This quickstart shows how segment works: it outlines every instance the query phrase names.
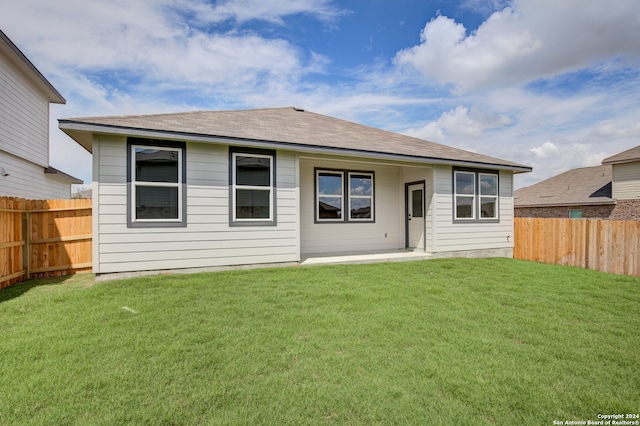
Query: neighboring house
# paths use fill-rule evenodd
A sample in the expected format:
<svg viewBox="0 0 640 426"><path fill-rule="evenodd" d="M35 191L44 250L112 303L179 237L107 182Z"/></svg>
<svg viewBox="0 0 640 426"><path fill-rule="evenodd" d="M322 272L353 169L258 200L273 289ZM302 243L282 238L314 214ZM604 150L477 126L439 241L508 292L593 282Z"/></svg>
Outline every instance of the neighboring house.
<svg viewBox="0 0 640 426"><path fill-rule="evenodd" d="M640 220L640 146L639 146L603 160L601 166L574 169L528 187L515 190L515 217L578 218L595 218L619 220Z"/></svg>
<svg viewBox="0 0 640 426"><path fill-rule="evenodd" d="M603 160L602 165L611 165L613 169L612 196L617 200L640 200L640 145L610 157Z"/></svg>
<svg viewBox="0 0 640 426"><path fill-rule="evenodd" d="M103 273L299 261L312 254L334 254L378 250L415 250L439 256L513 256L513 174L532 171L530 167L294 108L278 108L241 111L219 111L133 116L60 119L58 127L93 153L94 273Z"/></svg>
<svg viewBox="0 0 640 426"><path fill-rule="evenodd" d="M20 197L34 199L71 198L71 184L78 184L82 181L49 166L49 103L63 104L67 102L59 93L11 41L4 33L0 30L0 196Z"/></svg>
<svg viewBox="0 0 640 426"><path fill-rule="evenodd" d="M87 189L85 190L79 191L73 194L72 193L72 198L75 199L91 199L92 197L92 189Z"/></svg>

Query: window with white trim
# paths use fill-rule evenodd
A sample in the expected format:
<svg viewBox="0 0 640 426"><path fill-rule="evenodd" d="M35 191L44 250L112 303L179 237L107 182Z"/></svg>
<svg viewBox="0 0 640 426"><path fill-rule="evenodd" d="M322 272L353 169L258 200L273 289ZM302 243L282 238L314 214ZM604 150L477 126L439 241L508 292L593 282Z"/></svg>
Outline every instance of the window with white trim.
<svg viewBox="0 0 640 426"><path fill-rule="evenodd" d="M454 204L453 212L454 216L454 221L495 221L499 220L499 210L498 206L499 198L499 174L482 171L460 170L454 170L453 185L454 192L453 196Z"/></svg>
<svg viewBox="0 0 640 426"><path fill-rule="evenodd" d="M373 173L348 172L349 182L349 220L354 221L371 221L373 218Z"/></svg>
<svg viewBox="0 0 640 426"><path fill-rule="evenodd" d="M476 175L472 172L458 171L454 171L454 198L455 202L454 215L454 219L475 219L476 216L475 211L475 179Z"/></svg>
<svg viewBox="0 0 640 426"><path fill-rule="evenodd" d="M480 219L497 219L498 215L497 207L498 205L498 174L479 173L479 181Z"/></svg>
<svg viewBox="0 0 640 426"><path fill-rule="evenodd" d="M324 170L316 169L316 204L315 208L316 222L374 222L374 174L370 172L361 172L341 170Z"/></svg>
<svg viewBox="0 0 640 426"><path fill-rule="evenodd" d="M128 168L127 172L129 185L128 200L128 223L130 227L143 226L186 226L185 213L185 144L180 142L158 141L134 138L130 138L128 144Z"/></svg>
<svg viewBox="0 0 640 426"><path fill-rule="evenodd" d="M316 221L343 221L344 201L343 193L344 189L343 180L344 173L332 171L316 171Z"/></svg>
<svg viewBox="0 0 640 426"><path fill-rule="evenodd" d="M275 176L275 153L264 151L254 151L245 152L238 150L231 150L231 224L275 224L275 204L274 200Z"/></svg>

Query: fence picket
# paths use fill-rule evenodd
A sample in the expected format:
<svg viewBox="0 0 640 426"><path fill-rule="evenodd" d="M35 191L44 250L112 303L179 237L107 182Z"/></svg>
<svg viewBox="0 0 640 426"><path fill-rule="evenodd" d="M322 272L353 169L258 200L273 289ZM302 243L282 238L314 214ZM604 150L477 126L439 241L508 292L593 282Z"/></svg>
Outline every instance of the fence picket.
<svg viewBox="0 0 640 426"><path fill-rule="evenodd" d="M91 270L92 252L91 219L91 200L84 199L62 200L32 200L4 197L0 197L0 289L30 278L65 275Z"/></svg>
<svg viewBox="0 0 640 426"><path fill-rule="evenodd" d="M613 273L640 276L640 221L619 221L595 219L579 219L515 218L514 258L519 259L576 266Z"/></svg>
<svg viewBox="0 0 640 426"><path fill-rule="evenodd" d="M82 199L68 200L30 200L0 197L0 289L29 278L64 275L91 270L92 247L91 200ZM620 274L640 276L640 221L617 221L594 219L561 219L515 218L514 258L519 259L576 266Z"/></svg>

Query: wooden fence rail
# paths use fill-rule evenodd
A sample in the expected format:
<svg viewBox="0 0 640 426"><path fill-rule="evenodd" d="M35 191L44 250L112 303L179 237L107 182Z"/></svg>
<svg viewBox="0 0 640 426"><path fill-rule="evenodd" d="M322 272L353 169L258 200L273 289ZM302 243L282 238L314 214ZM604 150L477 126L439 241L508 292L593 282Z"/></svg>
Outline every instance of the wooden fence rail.
<svg viewBox="0 0 640 426"><path fill-rule="evenodd" d="M16 198L0 197L0 289L31 278L66 275L84 271L90 271L92 266L92 212L90 199L56 200L29 200Z"/></svg>
<svg viewBox="0 0 640 426"><path fill-rule="evenodd" d="M90 199L58 200L34 200L0 197L0 289L30 278L65 275L92 270L92 204ZM557 219L515 218L515 233L514 258L519 259L574 266L621 274L640 276L640 221L618 221L591 219Z"/></svg>
<svg viewBox="0 0 640 426"><path fill-rule="evenodd" d="M640 221L622 221L591 219L559 219L515 218L514 258L556 264L576 266L613 273L640 276Z"/></svg>

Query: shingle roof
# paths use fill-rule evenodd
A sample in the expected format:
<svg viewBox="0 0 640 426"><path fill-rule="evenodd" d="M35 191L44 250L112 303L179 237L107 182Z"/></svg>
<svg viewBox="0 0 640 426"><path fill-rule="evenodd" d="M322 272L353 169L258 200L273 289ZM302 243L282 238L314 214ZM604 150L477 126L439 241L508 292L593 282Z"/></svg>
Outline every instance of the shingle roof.
<svg viewBox="0 0 640 426"><path fill-rule="evenodd" d="M76 118L60 120L59 127L91 152L91 133L113 133L133 135L142 135L157 132L163 133L167 137L187 137L210 138L213 143L221 138L244 141L257 141L285 149L315 148L321 151L360 153L364 156L378 154L395 156L422 161L430 160L509 169L519 172L530 172L531 168L524 165L415 138L295 108L276 108L232 111L202 111L166 114Z"/></svg>
<svg viewBox="0 0 640 426"><path fill-rule="evenodd" d="M616 164L632 162L640 161L640 145L620 153L607 158L602 161L602 164Z"/></svg>
<svg viewBox="0 0 640 426"><path fill-rule="evenodd" d="M44 173L58 176L68 180L73 184L81 184L85 183L82 180L72 176L57 169L53 167L49 166L44 169Z"/></svg>
<svg viewBox="0 0 640 426"><path fill-rule="evenodd" d="M599 204L611 204L615 202L612 198L612 165L602 165L601 166L573 169L528 187L519 189L514 192L515 206L520 207L561 206Z"/></svg>

